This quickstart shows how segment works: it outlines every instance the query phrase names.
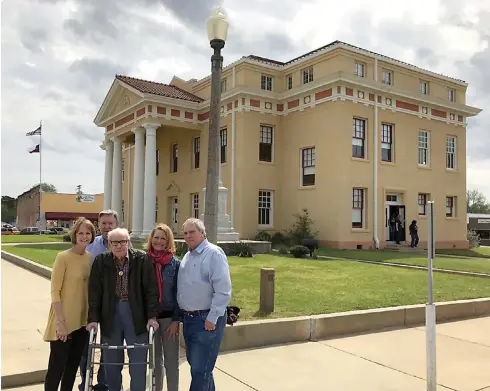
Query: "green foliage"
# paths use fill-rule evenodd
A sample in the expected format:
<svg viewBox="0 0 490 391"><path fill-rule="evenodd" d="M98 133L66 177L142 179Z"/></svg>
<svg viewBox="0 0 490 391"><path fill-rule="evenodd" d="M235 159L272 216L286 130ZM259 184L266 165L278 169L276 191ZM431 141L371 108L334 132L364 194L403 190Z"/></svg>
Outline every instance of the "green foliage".
<svg viewBox="0 0 490 391"><path fill-rule="evenodd" d="M468 239L470 249L475 248L480 246L480 236L473 230L467 230L467 241Z"/></svg>
<svg viewBox="0 0 490 391"><path fill-rule="evenodd" d="M284 233L280 232L276 232L272 235L271 239L272 245L289 245L290 240L289 239Z"/></svg>
<svg viewBox="0 0 490 391"><path fill-rule="evenodd" d="M296 245L292 247L291 247L289 251L295 258L303 258L310 253L309 249L307 247L300 245Z"/></svg>
<svg viewBox="0 0 490 391"><path fill-rule="evenodd" d="M266 241L271 242L272 237L271 237L270 233L269 233L265 231L260 231L255 235L254 240L259 241Z"/></svg>
<svg viewBox="0 0 490 391"><path fill-rule="evenodd" d="M307 209L305 207L300 214L295 214L296 220L293 224L291 228L286 231L293 245L302 245L304 239L310 238L312 239L316 239L319 231L313 231L313 221L310 217Z"/></svg>
<svg viewBox="0 0 490 391"><path fill-rule="evenodd" d="M176 251L175 254L179 259L182 259L187 252L188 251L188 247L186 243L184 242L175 242Z"/></svg>
<svg viewBox="0 0 490 391"><path fill-rule="evenodd" d="M253 257L253 255L252 251L250 247L246 242L240 241L241 242L223 243L222 243L220 247L221 247L227 256L249 257Z"/></svg>
<svg viewBox="0 0 490 391"><path fill-rule="evenodd" d="M65 234L64 236L63 234L63 241L66 242L71 242L71 238L69 234Z"/></svg>
<svg viewBox="0 0 490 391"><path fill-rule="evenodd" d="M278 252L279 252L280 255L288 255L288 252L286 248L285 247L281 247Z"/></svg>
<svg viewBox="0 0 490 391"><path fill-rule="evenodd" d="M51 193L56 193L57 191L56 187L52 184L46 183L44 182L40 184L42 192ZM33 185L30 189L31 190L39 186L39 184L35 184L37 185Z"/></svg>
<svg viewBox="0 0 490 391"><path fill-rule="evenodd" d="M467 213L477 213L486 214L490 213L490 204L483 193L477 190L467 190Z"/></svg>
<svg viewBox="0 0 490 391"><path fill-rule="evenodd" d="M16 209L17 205L17 201L15 198L8 196L2 196L1 199L1 215L2 221L7 222L12 222L16 220L17 213Z"/></svg>

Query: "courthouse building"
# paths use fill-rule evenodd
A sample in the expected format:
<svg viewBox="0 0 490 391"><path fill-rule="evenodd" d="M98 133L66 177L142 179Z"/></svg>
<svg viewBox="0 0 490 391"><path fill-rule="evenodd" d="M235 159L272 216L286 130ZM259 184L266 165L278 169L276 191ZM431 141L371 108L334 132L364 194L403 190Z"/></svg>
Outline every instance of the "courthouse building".
<svg viewBox="0 0 490 391"><path fill-rule="evenodd" d="M335 42L287 62L253 56L244 57L223 69L220 137L221 177L228 192L226 211L240 237L248 238L263 230L273 233L290 227L294 220L293 215L307 207L323 244L340 248L382 248L394 240L393 223L398 214L405 223L404 239L409 240L408 226L412 220L418 220L422 246L427 239L427 201L435 200L436 246L466 248L466 119L482 111L466 104L467 83L341 42ZM156 221L167 222L179 236L185 218L203 215L207 160L210 87L211 78L184 80L174 77L169 85L117 75L95 119L96 125L105 129L105 206L122 211L122 219L135 235L148 232Z"/></svg>

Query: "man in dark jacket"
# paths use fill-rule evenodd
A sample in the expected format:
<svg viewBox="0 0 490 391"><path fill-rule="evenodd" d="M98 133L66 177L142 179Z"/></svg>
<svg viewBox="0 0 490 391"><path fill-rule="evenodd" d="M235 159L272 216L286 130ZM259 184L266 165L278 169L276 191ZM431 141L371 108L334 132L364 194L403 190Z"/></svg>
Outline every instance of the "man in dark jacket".
<svg viewBox="0 0 490 391"><path fill-rule="evenodd" d="M108 233L109 251L95 257L89 280L89 305L87 330L96 329L100 323L101 339L102 343L122 346L125 340L127 345L148 343L148 330L151 325L156 331L159 327L157 322L159 294L155 276L151 262L144 253L129 248L129 232L125 229L117 228ZM147 349L128 349L129 363L129 370L131 378L131 390L144 390L146 382L146 371ZM120 391L122 383L122 371L124 359L124 350L109 349L104 352L104 361L108 363L120 363L120 365L106 365L106 381L109 391Z"/></svg>

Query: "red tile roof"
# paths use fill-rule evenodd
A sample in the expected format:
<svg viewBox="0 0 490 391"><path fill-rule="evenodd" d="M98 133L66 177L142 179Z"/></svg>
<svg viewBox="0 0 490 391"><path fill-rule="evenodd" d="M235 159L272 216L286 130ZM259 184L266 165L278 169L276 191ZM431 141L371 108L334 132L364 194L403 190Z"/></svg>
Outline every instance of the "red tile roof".
<svg viewBox="0 0 490 391"><path fill-rule="evenodd" d="M286 66L317 53L323 50L327 49L336 45L344 45L351 48L362 51L367 53L399 63L400 65L412 67L424 71L428 71L422 68L387 56L374 52L337 40L319 48L286 62L282 62L254 55L249 55L245 57L252 60L268 64L273 66L280 67ZM448 78L456 81L465 83L465 81L438 73L429 71L434 74Z"/></svg>
<svg viewBox="0 0 490 391"><path fill-rule="evenodd" d="M205 100L193 94L179 88L175 86L151 81L144 80L127 76L120 75L116 75L116 79L117 79L125 83L143 93L148 93L166 97L200 103Z"/></svg>

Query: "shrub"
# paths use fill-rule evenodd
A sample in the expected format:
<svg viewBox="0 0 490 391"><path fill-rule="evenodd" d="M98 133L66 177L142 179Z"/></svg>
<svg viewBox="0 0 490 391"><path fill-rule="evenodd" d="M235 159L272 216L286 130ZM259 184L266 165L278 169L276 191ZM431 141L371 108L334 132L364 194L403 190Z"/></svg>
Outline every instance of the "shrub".
<svg viewBox="0 0 490 391"><path fill-rule="evenodd" d="M250 247L247 243L241 241L239 242L235 242L223 244L220 246L223 250L227 256L249 257L253 257L253 254Z"/></svg>
<svg viewBox="0 0 490 391"><path fill-rule="evenodd" d="M240 242L237 247L237 256L246 258L247 257L253 257L253 255L252 251L250 247L247 243L241 242Z"/></svg>
<svg viewBox="0 0 490 391"><path fill-rule="evenodd" d="M289 243L289 239L286 235L281 232L276 232L272 235L271 240L272 244L275 245L288 245Z"/></svg>
<svg viewBox="0 0 490 391"><path fill-rule="evenodd" d="M284 255L288 255L288 252L286 248L282 247L281 247L278 252L280 253L278 254Z"/></svg>
<svg viewBox="0 0 490 391"><path fill-rule="evenodd" d="M296 245L292 247L291 247L289 251L295 258L303 258L310 253L309 249L307 247L300 245Z"/></svg>
<svg viewBox="0 0 490 391"><path fill-rule="evenodd" d="M480 245L480 236L473 230L467 230L467 241L468 239L470 249L472 248L479 247Z"/></svg>
<svg viewBox="0 0 490 391"><path fill-rule="evenodd" d="M178 258L182 259L185 254L187 253L188 249L188 247L185 242L175 242L176 251L175 254Z"/></svg>
<svg viewBox="0 0 490 391"><path fill-rule="evenodd" d="M272 237L271 236L268 232L264 231L260 231L255 235L254 240L257 241L266 241L271 242Z"/></svg>
<svg viewBox="0 0 490 391"><path fill-rule="evenodd" d="M318 236L318 231L313 231L312 227L313 225L313 221L310 217L307 209L305 207L300 214L295 214L294 217L296 217L296 221L291 228L287 230L287 234L291 239L293 245L302 245L304 239L314 239Z"/></svg>
<svg viewBox="0 0 490 391"><path fill-rule="evenodd" d="M69 234L65 234L64 236L63 234L63 241L66 242L71 242L71 238Z"/></svg>

